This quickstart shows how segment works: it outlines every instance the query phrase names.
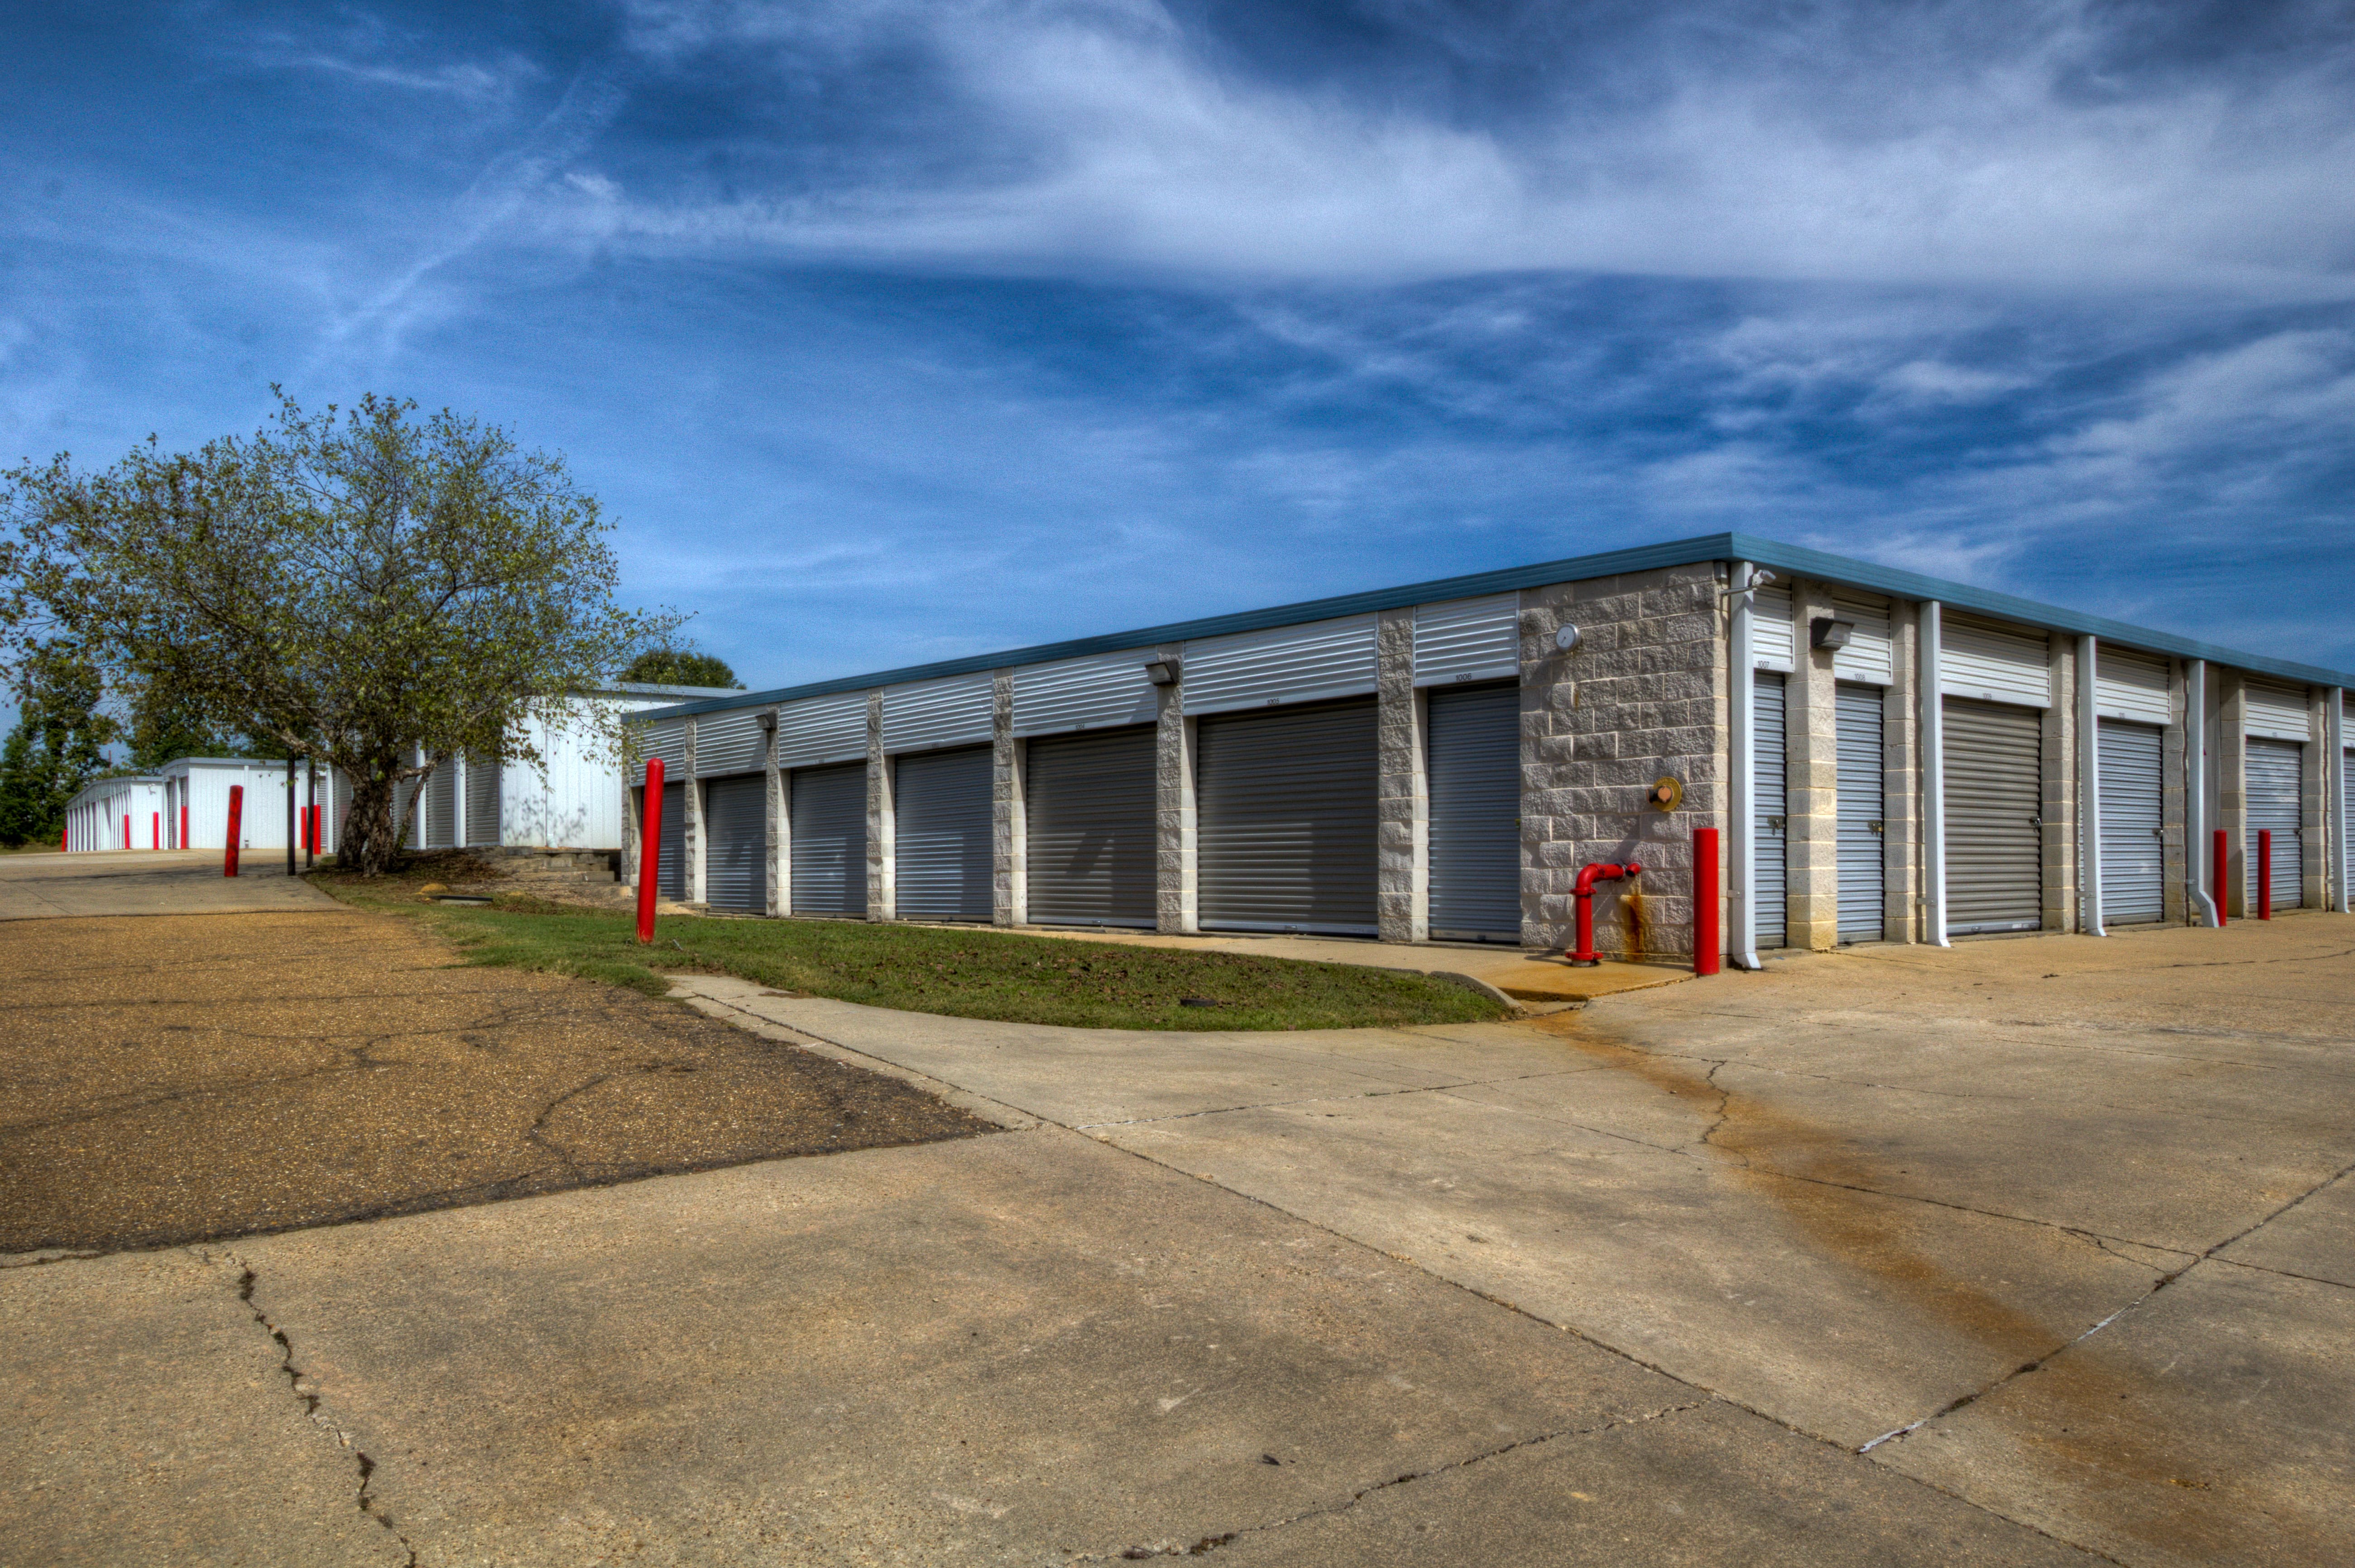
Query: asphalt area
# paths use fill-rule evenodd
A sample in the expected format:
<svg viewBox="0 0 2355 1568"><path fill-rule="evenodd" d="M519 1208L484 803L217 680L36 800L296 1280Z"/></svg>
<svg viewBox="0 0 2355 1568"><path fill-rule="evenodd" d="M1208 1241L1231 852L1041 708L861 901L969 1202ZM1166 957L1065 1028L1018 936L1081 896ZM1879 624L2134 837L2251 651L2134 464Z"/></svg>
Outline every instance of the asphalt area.
<svg viewBox="0 0 2355 1568"><path fill-rule="evenodd" d="M994 1128L903 1082L752 1035L672 1003L593 982L502 969L462 967L410 919L336 912L15 921L0 928L0 1253L151 1247L453 1207L753 1161L970 1137Z"/></svg>

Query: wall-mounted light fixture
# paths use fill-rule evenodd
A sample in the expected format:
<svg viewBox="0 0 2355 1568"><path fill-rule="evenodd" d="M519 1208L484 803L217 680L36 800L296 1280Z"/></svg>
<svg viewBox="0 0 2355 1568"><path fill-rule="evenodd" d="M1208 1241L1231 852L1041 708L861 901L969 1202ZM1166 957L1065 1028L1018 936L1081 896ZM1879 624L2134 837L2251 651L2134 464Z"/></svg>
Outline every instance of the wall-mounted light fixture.
<svg viewBox="0 0 2355 1568"><path fill-rule="evenodd" d="M1817 617L1811 620L1811 646L1816 649L1836 651L1848 647L1855 629L1854 623L1828 617Z"/></svg>
<svg viewBox="0 0 2355 1568"><path fill-rule="evenodd" d="M756 715L756 722L759 728L764 732L773 734L777 726L778 715L774 710L766 710Z"/></svg>
<svg viewBox="0 0 2355 1568"><path fill-rule="evenodd" d="M1180 672L1180 665L1176 660L1161 657L1146 662L1143 667L1149 682L1157 686L1173 684L1178 681Z"/></svg>
<svg viewBox="0 0 2355 1568"><path fill-rule="evenodd" d="M1575 651L1582 642L1582 634L1575 625L1565 623L1557 630L1554 638L1558 651L1565 653Z"/></svg>

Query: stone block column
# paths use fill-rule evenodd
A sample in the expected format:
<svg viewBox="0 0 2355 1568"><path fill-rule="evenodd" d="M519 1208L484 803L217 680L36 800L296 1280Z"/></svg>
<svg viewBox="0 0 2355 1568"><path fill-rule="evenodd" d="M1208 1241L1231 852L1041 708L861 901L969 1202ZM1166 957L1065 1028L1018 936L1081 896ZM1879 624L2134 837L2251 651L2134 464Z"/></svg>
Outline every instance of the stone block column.
<svg viewBox="0 0 2355 1568"><path fill-rule="evenodd" d="M2162 893L2163 921L2171 924L2186 924L2191 919L2193 911L2186 892L2189 864L2187 852L2188 796L2186 786L2189 737L2187 727L2188 667L2183 660L2169 660L2170 722L2162 730L2161 848L2164 884Z"/></svg>
<svg viewBox="0 0 2355 1568"><path fill-rule="evenodd" d="M993 675L993 838L992 922L998 926L1027 925L1027 822L1024 744L1013 736L1013 672L1005 669Z"/></svg>
<svg viewBox="0 0 2355 1568"><path fill-rule="evenodd" d="M1793 584L1795 669L1786 684L1786 945L1794 949L1828 950L1838 946L1838 715L1833 651L1812 647L1812 621L1837 616L1828 585L1804 580Z"/></svg>
<svg viewBox="0 0 2355 1568"><path fill-rule="evenodd" d="M1884 788L1883 810L1884 941L1911 944L1923 940L1925 906L1923 871L1920 702L1920 612L1918 604L1900 600L1891 606L1892 683L1884 693L1882 706Z"/></svg>
<svg viewBox="0 0 2355 1568"><path fill-rule="evenodd" d="M780 765L777 709L767 710L762 751L765 785L765 913L773 918L790 914L792 906L792 829L787 779Z"/></svg>
<svg viewBox="0 0 2355 1568"><path fill-rule="evenodd" d="M2042 712L2041 789L2041 928L2050 931L2074 931L2080 927L2078 788L2080 763L2077 741L2077 651L2074 638L2054 633L2047 638L2051 705Z"/></svg>
<svg viewBox="0 0 2355 1568"><path fill-rule="evenodd" d="M1429 806L1423 703L1414 685L1414 610L1411 607L1381 611L1378 621L1378 920L1381 940L1410 943L1428 940Z"/></svg>
<svg viewBox="0 0 2355 1568"><path fill-rule="evenodd" d="M683 902L699 905L705 903L706 840L701 781L698 774L698 720L691 715L684 721L684 760L681 778L683 807L682 836L683 849L682 884Z"/></svg>
<svg viewBox="0 0 2355 1568"><path fill-rule="evenodd" d="M2300 782L2300 828L2303 849L2300 893L2302 909L2316 910L2328 907L2329 885L2328 872L2337 835L2331 832L2327 768L2339 761L2330 752L2327 706L2329 695L2328 688L2307 687L2308 742L2303 749Z"/></svg>
<svg viewBox="0 0 2355 1568"><path fill-rule="evenodd" d="M868 920L887 921L896 918L895 879L895 815L891 764L882 747L882 694L879 691L868 695L867 722L868 742L867 838Z"/></svg>
<svg viewBox="0 0 2355 1568"><path fill-rule="evenodd" d="M2244 681L2240 673L2211 662L2209 678L2218 686L2218 726L2214 747L2216 811L2210 830L2222 830L2226 835L2227 860L2226 886L2218 892L2229 917L2250 917L2248 847L2248 817L2245 788L2246 705ZM2211 854L2210 845L2200 845L2196 853Z"/></svg>
<svg viewBox="0 0 2355 1568"><path fill-rule="evenodd" d="M1156 930L1166 934L1189 934L1199 932L1198 827L1194 763L1195 728L1183 712L1183 645L1174 643L1156 646L1154 655L1180 668L1177 681L1156 688Z"/></svg>

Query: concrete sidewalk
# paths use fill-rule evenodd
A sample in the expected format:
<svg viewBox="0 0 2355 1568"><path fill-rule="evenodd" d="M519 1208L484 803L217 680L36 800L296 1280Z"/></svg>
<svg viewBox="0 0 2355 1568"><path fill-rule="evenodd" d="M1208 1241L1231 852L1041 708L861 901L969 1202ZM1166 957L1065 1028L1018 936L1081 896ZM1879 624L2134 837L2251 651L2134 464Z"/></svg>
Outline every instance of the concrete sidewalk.
<svg viewBox="0 0 2355 1568"><path fill-rule="evenodd" d="M345 907L307 884L286 876L282 849L243 852L238 878L222 875L222 851L133 851L25 853L0 856L0 921L143 915L176 915L293 910L330 911Z"/></svg>

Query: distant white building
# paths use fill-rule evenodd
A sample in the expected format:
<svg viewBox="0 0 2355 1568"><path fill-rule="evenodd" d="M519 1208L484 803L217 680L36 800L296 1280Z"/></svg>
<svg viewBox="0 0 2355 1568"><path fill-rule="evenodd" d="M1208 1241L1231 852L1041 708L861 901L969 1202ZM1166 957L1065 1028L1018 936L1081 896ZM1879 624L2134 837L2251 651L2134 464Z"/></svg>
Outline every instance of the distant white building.
<svg viewBox="0 0 2355 1568"><path fill-rule="evenodd" d="M162 779L152 775L111 778L91 782L76 794L66 808L65 847L71 853L165 848L170 845Z"/></svg>

